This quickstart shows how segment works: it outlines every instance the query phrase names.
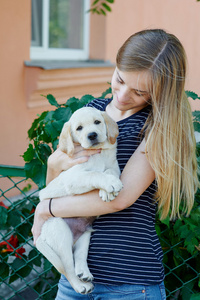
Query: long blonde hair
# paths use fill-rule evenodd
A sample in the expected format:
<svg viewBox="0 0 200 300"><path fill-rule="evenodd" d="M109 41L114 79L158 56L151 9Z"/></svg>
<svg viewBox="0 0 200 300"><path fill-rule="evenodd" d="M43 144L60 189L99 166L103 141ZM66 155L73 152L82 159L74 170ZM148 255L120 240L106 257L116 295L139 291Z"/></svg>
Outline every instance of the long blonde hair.
<svg viewBox="0 0 200 300"><path fill-rule="evenodd" d="M128 72L148 70L151 76L151 85L147 87L150 93L152 109L145 125L146 153L150 163L156 174L157 192L155 196L158 203L158 207L161 213L161 218L164 219L170 212L171 218L179 216L180 208L181 204L183 213L189 214L193 206L195 193L199 184L197 174L196 147L192 118L191 108L185 93L186 61L186 55L183 47L179 40L175 36L160 29L152 29L139 32L129 37L119 50L116 58L117 67L122 71Z"/></svg>

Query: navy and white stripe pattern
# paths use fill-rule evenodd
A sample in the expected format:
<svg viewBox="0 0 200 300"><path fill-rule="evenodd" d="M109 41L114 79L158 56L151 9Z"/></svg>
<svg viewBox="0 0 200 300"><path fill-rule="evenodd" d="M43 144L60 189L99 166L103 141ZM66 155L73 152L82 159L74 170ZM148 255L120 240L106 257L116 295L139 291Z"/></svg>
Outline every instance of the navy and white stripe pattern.
<svg viewBox="0 0 200 300"><path fill-rule="evenodd" d="M94 282L98 283L118 285L119 284L139 284L148 285L161 283L164 278L164 269L162 263L163 255L159 240L155 230L155 219L156 205L153 199L155 191L155 182L149 186L149 187L137 200L132 206L122 211L111 214L104 215L95 220L93 227L94 231L92 235L91 240L88 257L88 265L94 277ZM118 122L119 129L117 158L121 171L122 171L128 160L139 145L140 140L138 136L148 116L151 107L149 106L129 117ZM87 105L103 111L111 100L105 99L96 99Z"/></svg>

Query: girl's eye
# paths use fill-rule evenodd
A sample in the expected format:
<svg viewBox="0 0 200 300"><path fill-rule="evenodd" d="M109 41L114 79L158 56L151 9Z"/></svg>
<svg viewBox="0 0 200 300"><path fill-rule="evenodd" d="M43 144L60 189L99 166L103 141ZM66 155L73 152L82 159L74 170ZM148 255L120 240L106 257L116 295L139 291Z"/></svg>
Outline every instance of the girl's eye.
<svg viewBox="0 0 200 300"><path fill-rule="evenodd" d="M121 80L117 77L116 80L118 83L123 84L123 81Z"/></svg>
<svg viewBox="0 0 200 300"><path fill-rule="evenodd" d="M135 94L138 96L143 96L141 94L136 91L135 90Z"/></svg>
<svg viewBox="0 0 200 300"><path fill-rule="evenodd" d="M135 91L135 95L140 96L141 97L145 95L143 94L142 94L139 92Z"/></svg>
<svg viewBox="0 0 200 300"><path fill-rule="evenodd" d="M97 125L101 123L101 121L97 120L95 120L94 123L95 124Z"/></svg>
<svg viewBox="0 0 200 300"><path fill-rule="evenodd" d="M81 126L78 126L76 130L79 131L83 129L84 128L80 125Z"/></svg>

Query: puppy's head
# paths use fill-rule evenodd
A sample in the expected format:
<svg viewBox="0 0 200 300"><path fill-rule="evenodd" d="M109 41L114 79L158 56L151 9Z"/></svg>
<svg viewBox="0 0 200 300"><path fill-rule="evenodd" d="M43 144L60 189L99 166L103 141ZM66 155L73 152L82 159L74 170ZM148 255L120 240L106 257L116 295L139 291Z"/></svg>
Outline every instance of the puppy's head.
<svg viewBox="0 0 200 300"><path fill-rule="evenodd" d="M60 149L65 152L70 156L72 156L74 152L74 142L80 144L83 148L88 149L95 149L102 148L107 140L110 144L114 144L118 135L118 127L115 121L112 120L106 113L90 107L84 107L74 112L72 116L69 121L64 124L60 137L59 144Z"/></svg>

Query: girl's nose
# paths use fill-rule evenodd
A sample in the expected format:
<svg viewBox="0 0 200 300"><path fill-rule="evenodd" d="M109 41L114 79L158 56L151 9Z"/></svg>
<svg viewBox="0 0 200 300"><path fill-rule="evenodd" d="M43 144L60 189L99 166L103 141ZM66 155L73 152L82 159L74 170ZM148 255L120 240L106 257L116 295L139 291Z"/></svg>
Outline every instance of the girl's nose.
<svg viewBox="0 0 200 300"><path fill-rule="evenodd" d="M119 94L118 94L120 99L124 101L128 99L129 97L129 93L128 89L124 86L120 88Z"/></svg>

